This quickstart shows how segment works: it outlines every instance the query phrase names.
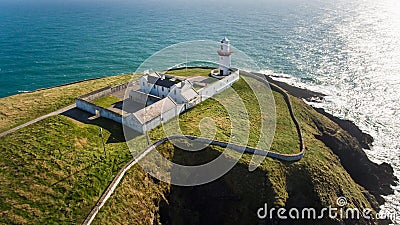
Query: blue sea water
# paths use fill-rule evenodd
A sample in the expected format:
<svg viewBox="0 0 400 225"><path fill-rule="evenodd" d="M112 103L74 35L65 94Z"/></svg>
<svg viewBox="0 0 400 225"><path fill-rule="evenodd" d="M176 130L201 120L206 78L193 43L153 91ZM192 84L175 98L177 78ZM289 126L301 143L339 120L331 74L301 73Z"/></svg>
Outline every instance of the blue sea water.
<svg viewBox="0 0 400 225"><path fill-rule="evenodd" d="M397 10L400 6L397 0L344 0L332 1L312 0L306 1L282 0L219 1L205 0L185 1L181 0L161 1L121 1L27 0L0 0L0 97L85 79L132 72L148 57L166 47L183 41L202 40L220 40L224 35L230 38L233 45L254 59L265 74L282 75L281 80L328 94L327 100L319 105L335 115L352 120L375 138L373 150L366 150L369 157L376 162L389 162L395 169L396 175L400 177L400 96L398 89L400 82L400 14ZM388 197L385 207L400 210L400 195L398 187L396 194Z"/></svg>

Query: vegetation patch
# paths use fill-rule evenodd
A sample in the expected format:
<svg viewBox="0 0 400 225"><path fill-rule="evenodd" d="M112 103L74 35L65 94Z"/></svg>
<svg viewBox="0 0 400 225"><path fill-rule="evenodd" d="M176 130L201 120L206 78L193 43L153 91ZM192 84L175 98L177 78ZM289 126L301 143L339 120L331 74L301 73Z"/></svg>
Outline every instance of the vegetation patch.
<svg viewBox="0 0 400 225"><path fill-rule="evenodd" d="M107 95L93 101L92 103L99 106L104 108L108 108L115 104L116 103L121 101L120 99L112 95Z"/></svg>
<svg viewBox="0 0 400 225"><path fill-rule="evenodd" d="M128 150L125 142L117 142L110 140L115 134L113 129L104 129L103 133L108 143L106 143L106 157L104 153L101 140L98 135L100 128L96 125L84 124L75 122L64 116L55 116L44 120L1 138L0 139L0 212L0 224L26 223L33 224L54 224L67 223L80 224L89 212L113 178L118 172L132 157ZM112 127L109 120L99 119L95 123L104 127Z"/></svg>
<svg viewBox="0 0 400 225"><path fill-rule="evenodd" d="M183 69L172 70L166 71L166 74L176 76L188 77L201 76L209 76L211 71L211 69L195 68L187 68L189 69L181 68Z"/></svg>

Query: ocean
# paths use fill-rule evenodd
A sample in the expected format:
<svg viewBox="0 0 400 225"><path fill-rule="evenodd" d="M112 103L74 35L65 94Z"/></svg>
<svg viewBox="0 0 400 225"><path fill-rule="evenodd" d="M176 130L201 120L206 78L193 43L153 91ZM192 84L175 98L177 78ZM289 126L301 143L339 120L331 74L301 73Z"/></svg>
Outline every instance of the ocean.
<svg viewBox="0 0 400 225"><path fill-rule="evenodd" d="M379 163L388 162L394 167L396 175L400 178L400 94L398 90L400 83L400 23L399 2L395 0L343 0L333 1L311 0L307 1L283 0L218 1L206 0L185 1L181 0L161 1L130 1L56 0L52 1L38 0L0 0L0 97L7 96L85 79L132 72L146 59L163 48L183 41L202 40L218 40L227 35L234 46L252 58L258 65L262 72L281 77L277 79L326 94L325 102L316 104L336 116L354 121L362 130L372 135L375 140L373 148L366 151L371 160ZM386 197L387 202L383 207L400 211L400 187L394 187L396 194Z"/></svg>

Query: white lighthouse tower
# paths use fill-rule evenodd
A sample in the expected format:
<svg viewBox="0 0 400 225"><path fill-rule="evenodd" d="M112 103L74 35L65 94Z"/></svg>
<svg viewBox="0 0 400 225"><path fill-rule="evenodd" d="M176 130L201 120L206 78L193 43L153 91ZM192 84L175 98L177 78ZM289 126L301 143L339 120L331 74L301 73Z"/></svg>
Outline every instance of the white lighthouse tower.
<svg viewBox="0 0 400 225"><path fill-rule="evenodd" d="M220 50L217 51L218 54L220 58L219 61L219 76L226 76L230 74L231 60L231 55L232 53L230 49L230 42L228 38L227 37L223 37L225 38L221 40L221 45Z"/></svg>

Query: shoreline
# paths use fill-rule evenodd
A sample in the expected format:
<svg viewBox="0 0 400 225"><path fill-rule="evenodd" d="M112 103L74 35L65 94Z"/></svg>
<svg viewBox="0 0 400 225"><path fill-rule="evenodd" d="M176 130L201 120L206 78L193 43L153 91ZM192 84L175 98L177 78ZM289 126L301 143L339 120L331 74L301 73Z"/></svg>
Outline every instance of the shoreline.
<svg viewBox="0 0 400 225"><path fill-rule="evenodd" d="M331 114L327 112L322 108L312 106L317 112L327 117L331 120L339 125L343 129L347 131L351 136L355 137L364 149L370 150L373 145L374 140L372 136L364 132L352 121L346 119L342 119ZM265 76L269 82L279 86L285 90L290 94L298 98L303 99L309 102L314 102L318 101L323 100L326 95L318 92L311 91L307 89L296 87L287 83L275 80L269 76Z"/></svg>
<svg viewBox="0 0 400 225"><path fill-rule="evenodd" d="M357 144L351 144L346 140L340 140L322 130L321 129L322 135L315 138L320 140L332 150L339 158L342 165L354 180L360 185L370 192L376 199L380 205L385 204L385 199L381 196L386 196L394 194L394 188L399 179L394 175L394 171L392 166L386 162L379 164L372 162L367 156L364 150L370 150L374 140L372 136L364 132L353 122L349 120L339 118L327 112L322 108L312 107L312 108L335 123L344 130L352 137L356 140ZM291 95L300 99L312 102L322 100L326 95L320 93L297 87L291 85L280 81L276 81L267 75L256 73L259 75L264 75L268 81L280 87L285 90Z"/></svg>

